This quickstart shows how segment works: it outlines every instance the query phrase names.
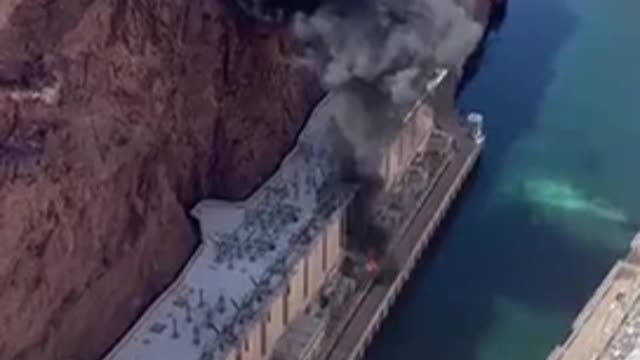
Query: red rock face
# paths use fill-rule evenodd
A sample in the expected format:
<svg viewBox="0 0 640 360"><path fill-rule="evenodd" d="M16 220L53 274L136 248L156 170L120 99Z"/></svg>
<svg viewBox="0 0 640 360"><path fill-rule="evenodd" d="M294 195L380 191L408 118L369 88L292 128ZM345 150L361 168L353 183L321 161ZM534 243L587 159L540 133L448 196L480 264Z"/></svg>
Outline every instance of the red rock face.
<svg viewBox="0 0 640 360"><path fill-rule="evenodd" d="M0 359L96 359L124 332L156 294L172 280L196 244L185 210L202 196L242 197L269 175L292 143L319 91L310 75L292 67L287 58L290 41L283 29L262 27L247 22L223 6L223 0L158 2L154 0L2 0L0 20Z"/></svg>

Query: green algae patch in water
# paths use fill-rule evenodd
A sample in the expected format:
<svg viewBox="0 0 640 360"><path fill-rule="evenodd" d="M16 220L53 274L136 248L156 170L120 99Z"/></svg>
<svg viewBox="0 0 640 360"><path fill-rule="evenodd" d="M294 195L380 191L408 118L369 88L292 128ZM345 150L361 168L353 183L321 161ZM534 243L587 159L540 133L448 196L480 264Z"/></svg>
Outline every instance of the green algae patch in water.
<svg viewBox="0 0 640 360"><path fill-rule="evenodd" d="M503 184L497 192L488 210L509 204L518 204L528 209L531 217L529 221L536 226L559 226L571 235L569 240L573 241L579 246L586 246L617 251L624 251L628 245L626 240L636 225L633 218L623 208L616 205L608 198L587 189L579 185L577 181L571 181L570 177L552 173L548 171L545 175L536 176L531 172L503 178ZM545 241L544 238L537 241Z"/></svg>
<svg viewBox="0 0 640 360"><path fill-rule="evenodd" d="M576 188L566 181L549 179L534 179L523 182L522 191L523 200L541 207L547 211L556 211L575 214L602 220L616 222L625 225L629 220L626 214L621 210L614 207L605 200L601 198L587 196L584 192Z"/></svg>

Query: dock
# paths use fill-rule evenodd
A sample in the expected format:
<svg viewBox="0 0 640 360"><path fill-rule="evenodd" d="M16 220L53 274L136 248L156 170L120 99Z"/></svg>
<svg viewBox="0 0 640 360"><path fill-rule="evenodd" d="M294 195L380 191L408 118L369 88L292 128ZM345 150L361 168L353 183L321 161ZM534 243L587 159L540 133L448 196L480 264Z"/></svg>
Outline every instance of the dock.
<svg viewBox="0 0 640 360"><path fill-rule="evenodd" d="M390 281L372 282L358 300L357 306L346 318L342 328L334 329L336 341L330 347L323 358L327 360L354 360L363 358L366 351L414 270L421 256L430 243L434 234L476 163L482 150L482 145L474 141L469 135L469 129L461 124L457 114L447 113L437 119L438 126L453 139L455 144L453 152L436 173L435 178L427 192L419 200L407 227L395 234L384 257L402 266Z"/></svg>

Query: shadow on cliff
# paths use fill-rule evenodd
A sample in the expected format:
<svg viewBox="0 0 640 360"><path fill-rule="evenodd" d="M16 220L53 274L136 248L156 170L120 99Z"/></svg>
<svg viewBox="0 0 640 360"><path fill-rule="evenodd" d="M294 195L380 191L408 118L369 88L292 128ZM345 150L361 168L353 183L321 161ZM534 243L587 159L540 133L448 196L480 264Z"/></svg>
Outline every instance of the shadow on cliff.
<svg viewBox="0 0 640 360"><path fill-rule="evenodd" d="M469 184L438 233L436 242L395 307L366 357L371 360L402 359L470 360L492 358L485 353L488 342L501 336L503 341L509 337L502 321L515 311L543 322L547 314L561 314L561 321L569 324L618 255L606 250L575 244L566 229L542 222L533 216L532 209L521 203L505 203L487 213L483 205L488 203L489 189L495 188L504 158L513 144L534 126L547 87L555 76L554 61L558 52L574 30L578 20L562 0L512 0L508 3L507 16L499 32L489 36L486 48L478 50L476 62L466 68L471 72L463 81L458 101L464 111L478 110L485 114L488 139L483 157ZM544 335L556 340L542 340L544 349L526 346L539 354L527 354L526 358L544 358L553 345L547 341L560 341L564 333ZM514 344L490 343L491 348L515 349ZM533 19L541 19L539 30L533 29ZM512 358L513 354L501 354L501 358ZM527 325L508 324L517 328Z"/></svg>

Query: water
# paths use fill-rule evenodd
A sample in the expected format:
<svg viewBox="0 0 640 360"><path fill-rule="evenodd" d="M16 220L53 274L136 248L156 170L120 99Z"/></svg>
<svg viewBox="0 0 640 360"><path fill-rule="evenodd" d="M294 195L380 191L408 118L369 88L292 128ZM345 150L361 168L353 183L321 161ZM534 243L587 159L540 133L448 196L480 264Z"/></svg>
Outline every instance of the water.
<svg viewBox="0 0 640 360"><path fill-rule="evenodd" d="M460 105L465 110L479 110L486 115L487 147L475 177L439 234L439 243L425 259L368 354L370 360L420 359L447 360L542 360L566 334L573 319L615 260L625 254L632 235L628 222L640 223L640 31L640 0L511 0L505 21L498 34L491 38L481 70L461 94Z"/></svg>

